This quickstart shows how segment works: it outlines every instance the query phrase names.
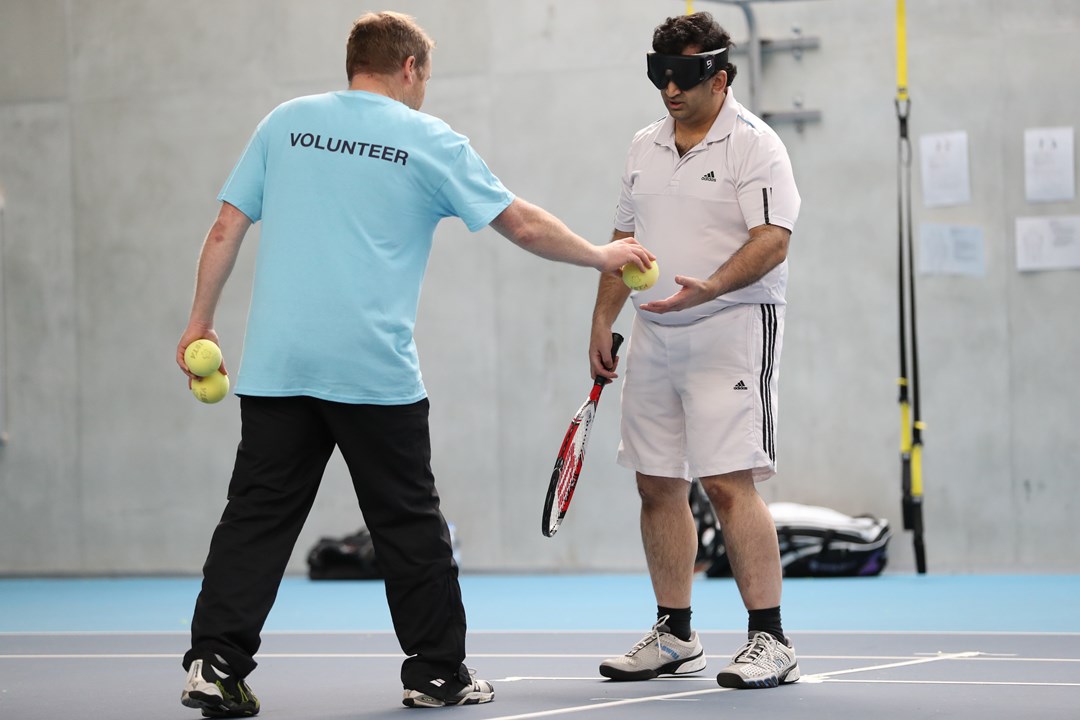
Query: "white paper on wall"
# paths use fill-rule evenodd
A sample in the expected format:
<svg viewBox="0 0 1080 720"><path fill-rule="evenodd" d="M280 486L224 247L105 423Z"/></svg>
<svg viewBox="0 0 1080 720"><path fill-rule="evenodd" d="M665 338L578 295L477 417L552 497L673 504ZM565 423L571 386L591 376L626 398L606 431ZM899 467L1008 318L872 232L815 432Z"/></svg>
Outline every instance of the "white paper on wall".
<svg viewBox="0 0 1080 720"><path fill-rule="evenodd" d="M1033 128L1025 130L1024 137L1025 169L1025 185L1026 199L1030 202L1072 201L1075 197L1074 127L1058 127L1056 128Z"/></svg>
<svg viewBox="0 0 1080 720"><path fill-rule="evenodd" d="M1017 268L1021 271L1053 270L1058 269L1080 269L1080 216L1059 216L1055 217L1021 217L1016 219L1016 246Z"/></svg>
<svg viewBox="0 0 1080 720"><path fill-rule="evenodd" d="M985 276L985 264L984 234L981 227L971 226L925 223L920 225L920 243L918 261L919 272L923 274Z"/></svg>
<svg viewBox="0 0 1080 720"><path fill-rule="evenodd" d="M920 162L922 187L925 207L941 207L968 204L971 200L968 148L968 137L965 131L924 135L920 137Z"/></svg>

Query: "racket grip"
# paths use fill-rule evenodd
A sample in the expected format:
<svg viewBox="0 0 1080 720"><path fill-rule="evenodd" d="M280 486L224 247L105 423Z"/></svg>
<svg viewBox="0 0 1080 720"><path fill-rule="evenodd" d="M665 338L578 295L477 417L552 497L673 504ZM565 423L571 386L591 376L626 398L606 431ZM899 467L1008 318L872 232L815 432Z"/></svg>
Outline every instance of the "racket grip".
<svg viewBox="0 0 1080 720"><path fill-rule="evenodd" d="M616 332L612 332L612 339L611 354L613 362L614 362L615 357L624 340L623 336ZM596 384L605 385L611 382L606 378L598 376L595 380Z"/></svg>

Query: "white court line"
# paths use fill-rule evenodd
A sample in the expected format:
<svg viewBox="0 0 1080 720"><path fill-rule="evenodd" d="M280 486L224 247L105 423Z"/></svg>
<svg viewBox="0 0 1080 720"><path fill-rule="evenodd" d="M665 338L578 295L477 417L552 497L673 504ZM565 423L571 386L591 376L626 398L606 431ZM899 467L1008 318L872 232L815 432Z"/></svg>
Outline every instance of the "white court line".
<svg viewBox="0 0 1080 720"><path fill-rule="evenodd" d="M810 684L817 683L905 684L916 685L960 685L1014 687L1080 687L1080 683L1056 683L1034 682L881 680L835 679L838 676L939 662L945 660L972 660L987 659L1020 661L1024 658L1003 658L999 656L986 656L976 651L944 653L864 667L853 668L803 676L800 681ZM705 689L661 694L638 698L628 698L492 718L489 720L522 720L580 713L659 701L686 700L700 696L729 692L730 688L710 687ZM0 659L107 659L128 658L135 659L156 658L176 660L178 654L164 654L27 655L0 655ZM294 658L401 658L399 653L335 654L331 653L307 654L268 653L261 657ZM600 680L596 677L534 677L512 676L493 681L498 682L587 680L594 683ZM499 657L536 657L532 655L518 655L500 654ZM1039 661L1057 661L1040 657ZM700 678L711 683L712 678Z"/></svg>
<svg viewBox="0 0 1080 720"><path fill-rule="evenodd" d="M113 654L0 654L0 660L69 660L78 659L101 660L132 659L174 659L183 657L183 653L162 654L158 653L119 653Z"/></svg>
<svg viewBox="0 0 1080 720"><path fill-rule="evenodd" d="M922 658L910 659L900 662L834 671L826 673L802 675L800 682L817 683L829 680L834 676L885 669L924 664L950 659L961 659L978 656L974 651L961 653L941 654ZM501 682L515 682L525 680L536 680L543 681L550 680L595 679L597 678L561 678L542 676L510 676L497 680Z"/></svg>
<svg viewBox="0 0 1080 720"><path fill-rule="evenodd" d="M731 688L715 687L703 690L679 692L641 698L624 699L580 706L576 706L507 716L500 716L488 720L523 720L527 718L535 718L596 710L663 700L682 699L699 695L714 694L733 691Z"/></svg>
<svg viewBox="0 0 1080 720"><path fill-rule="evenodd" d="M961 659L981 662L994 661L1001 662L1080 663L1080 658L1040 658L975 652L977 653L956 653L946 656L936 653L927 653L914 657L910 655L892 656L870 655L799 655L800 660L849 660L858 661L897 660L898 664L881 665L854 671L902 666L946 659ZM114 653L0 653L0 660L115 659L171 659L181 656L182 652L166 653ZM366 652L325 652L311 653L282 652L278 653L259 653L259 659L401 659L406 656L399 652L382 653ZM470 653L468 659L603 659L609 655L591 653L585 654L555 653ZM594 679L598 678L548 678L524 676L520 679ZM711 659L729 659L728 655L705 655ZM821 675L833 675L848 671L838 671Z"/></svg>
<svg viewBox="0 0 1080 720"><path fill-rule="evenodd" d="M849 679L840 679L838 680L826 680L825 682L833 683L872 684L902 684L925 685L963 685L986 686L998 686L1047 687L1080 687L1080 683L1050 682L999 681L953 681L931 680L871 680Z"/></svg>
<svg viewBox="0 0 1080 720"><path fill-rule="evenodd" d="M941 653L931 656L893 663L834 671L816 674L803 675L801 680L809 683L829 681L833 676L910 666L931 663L943 660L966 659L974 658L980 655L976 650L956 653Z"/></svg>
<svg viewBox="0 0 1080 720"><path fill-rule="evenodd" d="M125 659L158 658L182 655L182 651L171 653L149 652L77 653L0 653L0 659L102 659L106 658ZM405 655L399 652L260 652L257 656L261 659L265 658L292 659L296 658L355 659L371 658L375 659L394 658L405 659ZM470 653L467 659L576 659L601 660L610 657L611 653ZM858 655L799 655L802 660L903 660L912 659L912 655L892 656ZM731 655L705 655L708 659L728 661ZM1080 662L1080 659L1070 661Z"/></svg>
<svg viewBox="0 0 1080 720"><path fill-rule="evenodd" d="M704 690L674 693L574 706L543 711L491 718L488 720L522 720L583 712L594 710L603 710L614 707L651 702L661 700L680 699L700 695L729 691L731 689L718 687ZM804 675L799 682L819 683L830 681L831 676L931 663L947 660L977 657L980 653L972 651L957 653L942 653L934 656L880 665L836 671L813 675ZM544 680L549 678L515 678L515 680L529 679ZM508 678L502 678L503 682L515 681Z"/></svg>
<svg viewBox="0 0 1080 720"><path fill-rule="evenodd" d="M808 635L874 636L976 636L999 637L1003 636L1032 637L1080 637L1080 631L1014 631L972 630L825 630L795 630L793 637ZM58 636L190 636L190 630L67 630L29 631L0 631L0 637ZM527 629L497 630L469 629L468 636L574 635L641 635L641 628L620 630L612 629L582 630L570 629L531 630ZM348 636L395 635L393 630L268 630L263 632L262 636ZM745 630L699 629L699 635L730 635L745 636Z"/></svg>

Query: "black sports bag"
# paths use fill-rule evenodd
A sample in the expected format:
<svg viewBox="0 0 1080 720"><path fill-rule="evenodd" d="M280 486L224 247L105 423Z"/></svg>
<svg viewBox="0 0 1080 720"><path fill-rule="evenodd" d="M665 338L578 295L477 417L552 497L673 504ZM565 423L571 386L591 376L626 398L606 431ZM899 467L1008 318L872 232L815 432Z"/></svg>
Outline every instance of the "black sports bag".
<svg viewBox="0 0 1080 720"><path fill-rule="evenodd" d="M784 577L840 577L871 576L880 574L887 564L887 549L891 533L888 520L868 515L850 516L825 507L778 502L768 506L776 526ZM697 526L699 542L696 570L705 572L708 577L728 577L732 575L721 528L704 491L696 479L691 486L690 502Z"/></svg>

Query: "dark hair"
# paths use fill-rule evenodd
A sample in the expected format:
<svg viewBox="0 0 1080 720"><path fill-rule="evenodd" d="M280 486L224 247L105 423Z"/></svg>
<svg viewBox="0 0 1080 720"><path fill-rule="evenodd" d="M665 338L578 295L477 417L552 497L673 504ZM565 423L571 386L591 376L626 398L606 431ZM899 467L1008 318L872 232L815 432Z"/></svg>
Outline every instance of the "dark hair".
<svg viewBox="0 0 1080 720"><path fill-rule="evenodd" d="M354 22L347 43L346 69L349 81L360 72L390 74L398 70L409 56L415 56L417 67L423 67L428 61L430 52L435 44L411 16L391 11L364 14Z"/></svg>
<svg viewBox="0 0 1080 720"><path fill-rule="evenodd" d="M680 55L689 47L697 47L701 53L734 46L729 35L708 12L698 12L692 14L668 18L654 30L652 45L654 51L661 54ZM727 71L727 84L731 86L736 74L736 67L730 61L730 50L726 65L721 69Z"/></svg>

